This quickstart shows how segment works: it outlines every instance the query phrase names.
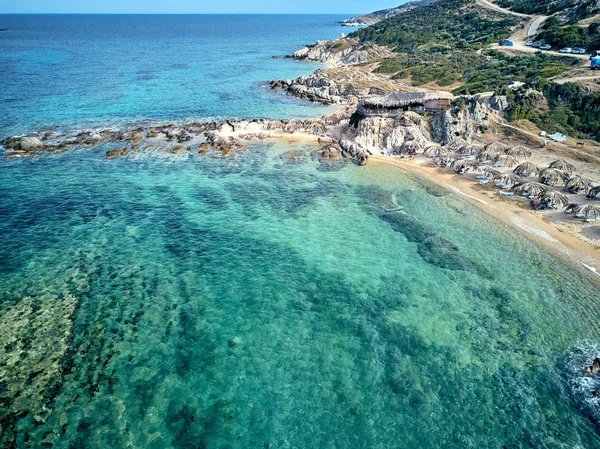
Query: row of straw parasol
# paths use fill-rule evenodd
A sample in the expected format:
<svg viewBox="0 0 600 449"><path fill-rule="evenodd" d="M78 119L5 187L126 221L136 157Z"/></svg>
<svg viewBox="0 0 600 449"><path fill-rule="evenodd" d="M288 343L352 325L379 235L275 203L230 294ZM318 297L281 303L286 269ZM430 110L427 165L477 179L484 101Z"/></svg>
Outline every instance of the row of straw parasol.
<svg viewBox="0 0 600 449"><path fill-rule="evenodd" d="M556 209L567 208L567 212L574 212L577 217L592 220L600 219L600 207L591 204L573 205L566 194L550 188L562 187L567 194L586 194L587 199L600 201L600 186L595 186L591 180L583 176L575 174L576 167L567 161L560 159L551 162L548 167L541 167L530 161L520 162L520 159L530 158L533 150L523 145L508 146L500 141L483 146L470 144L460 137L446 146L435 144L425 147L416 141L408 141L401 148L402 153L413 154L421 153L431 158L440 166L451 167L457 173L481 172L497 186L534 199L539 199L540 207ZM511 168L513 172L503 173L499 169ZM530 180L537 177L536 181Z"/></svg>

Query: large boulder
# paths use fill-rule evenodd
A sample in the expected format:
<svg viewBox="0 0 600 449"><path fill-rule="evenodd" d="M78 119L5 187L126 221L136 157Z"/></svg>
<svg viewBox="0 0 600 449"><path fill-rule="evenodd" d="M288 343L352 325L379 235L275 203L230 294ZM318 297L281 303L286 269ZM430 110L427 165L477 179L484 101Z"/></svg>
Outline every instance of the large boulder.
<svg viewBox="0 0 600 449"><path fill-rule="evenodd" d="M318 152L319 156L323 159L330 160L336 160L340 158L342 152L340 147L336 144L330 144L321 148Z"/></svg>
<svg viewBox="0 0 600 449"><path fill-rule="evenodd" d="M20 141L18 149L29 152L32 151L41 150L44 146L43 142L37 137L23 137Z"/></svg>

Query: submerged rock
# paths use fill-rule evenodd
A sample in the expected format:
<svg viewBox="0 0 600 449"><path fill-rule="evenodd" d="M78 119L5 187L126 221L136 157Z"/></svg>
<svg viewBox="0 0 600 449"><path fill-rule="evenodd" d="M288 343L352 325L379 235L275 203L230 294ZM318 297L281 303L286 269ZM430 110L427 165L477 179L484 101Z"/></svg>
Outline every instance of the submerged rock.
<svg viewBox="0 0 600 449"><path fill-rule="evenodd" d="M77 301L73 294L62 297L46 294L34 297L26 297L14 304L0 308L0 340L3 346L0 351L0 420L4 427L0 435L0 446L4 447L11 438L11 426L5 426L11 419L30 415L39 423L44 422L52 412L52 397L60 385L64 368L68 353Z"/></svg>
<svg viewBox="0 0 600 449"><path fill-rule="evenodd" d="M327 160L335 160L340 159L341 155L341 148L336 144L331 144L323 147L318 151L320 158Z"/></svg>
<svg viewBox="0 0 600 449"><path fill-rule="evenodd" d="M596 375L600 373L600 358L595 358L591 366L589 366L586 370L589 374L594 375Z"/></svg>
<svg viewBox="0 0 600 449"><path fill-rule="evenodd" d="M108 160L110 160L120 156L124 156L128 154L129 151L127 147L123 147L123 148L116 149L107 151L106 156Z"/></svg>
<svg viewBox="0 0 600 449"><path fill-rule="evenodd" d="M298 151L289 151L284 153L279 157L283 160L283 161L289 164L301 164L305 162L306 162L306 160L302 152Z"/></svg>
<svg viewBox="0 0 600 449"><path fill-rule="evenodd" d="M188 148L187 149L186 145L177 145L172 149L172 153L174 154L178 154L183 152L187 150Z"/></svg>

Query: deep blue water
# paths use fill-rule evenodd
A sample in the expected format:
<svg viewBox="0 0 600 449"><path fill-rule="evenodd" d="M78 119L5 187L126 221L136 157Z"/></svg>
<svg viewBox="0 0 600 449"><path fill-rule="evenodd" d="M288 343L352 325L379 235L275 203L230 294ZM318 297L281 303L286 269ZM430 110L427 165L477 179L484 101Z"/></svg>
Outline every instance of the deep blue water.
<svg viewBox="0 0 600 449"><path fill-rule="evenodd" d="M303 45L316 40L340 36L342 28L335 22L343 17L327 15L258 15L254 16L228 15L0 15L0 27L9 30L0 33L0 66L2 81L0 92L0 136L23 133L54 126L105 123L116 124L147 119L179 120L218 117L268 118L311 117L320 115L332 109L302 102L271 91L263 85L271 79L293 78L308 74L318 66L271 57L289 54Z"/></svg>

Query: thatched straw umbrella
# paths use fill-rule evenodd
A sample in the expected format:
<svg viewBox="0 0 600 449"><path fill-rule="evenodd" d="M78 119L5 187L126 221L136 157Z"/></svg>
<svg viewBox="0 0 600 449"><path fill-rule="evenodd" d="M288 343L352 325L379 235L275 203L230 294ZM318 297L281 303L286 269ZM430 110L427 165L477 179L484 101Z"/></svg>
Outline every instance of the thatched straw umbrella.
<svg viewBox="0 0 600 449"><path fill-rule="evenodd" d="M598 220L600 217L600 207L589 204L581 205L574 209L575 216L578 218L582 218L590 222Z"/></svg>
<svg viewBox="0 0 600 449"><path fill-rule="evenodd" d="M580 205L575 203L571 203L566 206L565 211L566 214L572 214Z"/></svg>
<svg viewBox="0 0 600 449"><path fill-rule="evenodd" d="M589 199L594 200L600 200L600 186L596 186L598 187L594 187L587 193L586 197Z"/></svg>
<svg viewBox="0 0 600 449"><path fill-rule="evenodd" d="M402 145L400 149L401 153L413 155L419 153L423 152L423 145L417 141L412 140L410 141L405 141Z"/></svg>
<svg viewBox="0 0 600 449"><path fill-rule="evenodd" d="M552 162L549 166L549 168L552 168L557 169L570 174L574 172L577 169L574 165L567 162L564 160L560 159Z"/></svg>
<svg viewBox="0 0 600 449"><path fill-rule="evenodd" d="M569 179L566 183L564 188L567 192L575 194L585 193L592 184L590 180L581 176L577 175Z"/></svg>
<svg viewBox="0 0 600 449"><path fill-rule="evenodd" d="M424 154L429 157L433 158L447 155L448 153L446 149L439 145L432 145L428 147L425 150Z"/></svg>
<svg viewBox="0 0 600 449"><path fill-rule="evenodd" d="M569 176L564 172L558 169L554 168L546 168L540 172L540 182L544 184L554 186L558 185L562 185L568 180Z"/></svg>
<svg viewBox="0 0 600 449"><path fill-rule="evenodd" d="M460 173L466 173L471 170L479 170L479 164L476 160L468 159L460 159L453 162L452 166L455 172Z"/></svg>
<svg viewBox="0 0 600 449"><path fill-rule="evenodd" d="M461 138L458 138L452 142L448 145L447 146L448 149L452 151L457 151L461 149L461 148L469 145L469 143L465 140Z"/></svg>
<svg viewBox="0 0 600 449"><path fill-rule="evenodd" d="M511 168L519 164L519 162L517 158L513 156L504 154L505 155L500 155L496 157L495 161L495 165L498 166L504 167Z"/></svg>
<svg viewBox="0 0 600 449"><path fill-rule="evenodd" d="M554 209L558 209L561 207L566 207L569 203L568 197L560 192L554 191L548 191L542 195L540 201L540 205L545 208Z"/></svg>
<svg viewBox="0 0 600 449"><path fill-rule="evenodd" d="M548 191L548 187L546 185L536 182L528 182L524 183L518 184L513 187L514 191L521 194L532 197L538 197L542 195Z"/></svg>
<svg viewBox="0 0 600 449"><path fill-rule="evenodd" d="M539 167L531 162L524 162L516 167L513 171L514 173L524 177L531 177L539 175L540 171Z"/></svg>
<svg viewBox="0 0 600 449"><path fill-rule="evenodd" d="M503 188L505 189L509 189L518 184L522 182L521 177L513 173L508 173L504 174L500 174L494 178L495 183L497 187Z"/></svg>
<svg viewBox="0 0 600 449"><path fill-rule="evenodd" d="M465 145L458 150L461 155L466 156L471 156L479 154L483 150L483 146L479 145Z"/></svg>
<svg viewBox="0 0 600 449"><path fill-rule="evenodd" d="M266 126L267 130L281 130L285 126L283 122L276 120L274 121L272 121L268 122Z"/></svg>
<svg viewBox="0 0 600 449"><path fill-rule="evenodd" d="M497 170L492 167L488 166L485 166L481 168L481 171L486 174L488 174L494 178L495 178L501 175L502 173L498 170Z"/></svg>
<svg viewBox="0 0 600 449"><path fill-rule="evenodd" d="M504 151L508 155L510 155L516 157L531 157L532 153L530 149L527 147L522 145L518 145Z"/></svg>
<svg viewBox="0 0 600 449"><path fill-rule="evenodd" d="M497 154L504 152L507 148L507 145L501 142L494 142L487 145L486 145L485 149L488 150L495 152Z"/></svg>
<svg viewBox="0 0 600 449"><path fill-rule="evenodd" d="M496 157L498 153L492 150L486 148L482 148L478 153L477 155L477 159L481 162L489 161L493 161Z"/></svg>

